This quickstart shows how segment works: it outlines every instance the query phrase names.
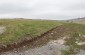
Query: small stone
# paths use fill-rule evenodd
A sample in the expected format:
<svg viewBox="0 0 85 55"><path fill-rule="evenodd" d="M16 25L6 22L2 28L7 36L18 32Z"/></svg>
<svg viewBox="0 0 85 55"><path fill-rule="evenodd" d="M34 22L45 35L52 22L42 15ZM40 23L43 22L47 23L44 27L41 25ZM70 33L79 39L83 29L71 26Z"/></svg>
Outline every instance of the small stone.
<svg viewBox="0 0 85 55"><path fill-rule="evenodd" d="M51 34L53 34L52 32Z"/></svg>
<svg viewBox="0 0 85 55"><path fill-rule="evenodd" d="M19 51L14 51L15 53Z"/></svg>

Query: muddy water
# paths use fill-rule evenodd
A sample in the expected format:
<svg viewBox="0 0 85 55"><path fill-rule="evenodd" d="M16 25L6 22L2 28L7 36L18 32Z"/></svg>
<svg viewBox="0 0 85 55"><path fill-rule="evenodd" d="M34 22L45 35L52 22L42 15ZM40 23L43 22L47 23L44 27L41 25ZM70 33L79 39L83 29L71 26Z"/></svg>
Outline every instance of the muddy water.
<svg viewBox="0 0 85 55"><path fill-rule="evenodd" d="M63 46L64 40L63 39L59 39L57 40L52 40L45 45L41 47L37 47L32 49L24 50L26 51L13 52L6 52L0 55L61 55L61 50L63 49L67 49L68 47L64 45Z"/></svg>

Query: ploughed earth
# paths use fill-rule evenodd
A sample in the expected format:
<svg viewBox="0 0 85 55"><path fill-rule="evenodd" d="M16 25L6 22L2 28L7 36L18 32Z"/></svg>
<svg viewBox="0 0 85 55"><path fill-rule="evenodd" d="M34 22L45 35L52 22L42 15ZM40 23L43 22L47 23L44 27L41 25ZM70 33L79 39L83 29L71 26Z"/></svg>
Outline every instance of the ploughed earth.
<svg viewBox="0 0 85 55"><path fill-rule="evenodd" d="M19 48L16 48L10 51L2 52L1 55L67 55L65 54L70 55L85 55L85 51L83 47L84 45L85 47L85 42L83 41L78 40L83 38L84 40L85 36L85 35L82 35L76 32L77 31L71 28L68 28L62 25L58 27L52 30L47 33L43 34L41 38L38 38L30 43L27 44ZM73 37L76 36L75 38ZM68 32L69 31L71 32ZM69 34L70 33L72 34Z"/></svg>

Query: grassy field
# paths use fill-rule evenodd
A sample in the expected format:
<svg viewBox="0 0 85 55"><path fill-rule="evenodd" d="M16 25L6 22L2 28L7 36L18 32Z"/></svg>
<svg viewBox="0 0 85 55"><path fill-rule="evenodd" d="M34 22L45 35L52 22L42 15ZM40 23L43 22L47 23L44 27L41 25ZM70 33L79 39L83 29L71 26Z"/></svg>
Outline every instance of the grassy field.
<svg viewBox="0 0 85 55"><path fill-rule="evenodd" d="M80 49L83 50L81 49L85 49L85 48L81 46L85 46L85 45L79 45L75 42L77 41L78 42L85 42L85 37L83 37L85 34L85 24L84 26L85 22L83 20L83 24L82 22L75 23L71 23L67 22L67 23L51 20L36 20L22 19L1 19L0 22L0 27L5 27L6 29L4 33L0 34L0 44L5 44L5 45L13 43L23 39L26 37L31 38L29 37L33 38L39 36L44 33L57 26L59 26L58 29L53 30L56 31L57 31L58 34L56 34L56 36L55 35L55 33L53 37L55 37L58 35L59 33L59 35L63 35L64 34L69 36L66 36L70 38L65 39L66 43L65 41L65 45L69 46L69 50L68 51L66 50L62 50L63 55L72 55L78 53ZM62 37L64 36L60 36L58 37ZM49 37L48 34L47 36ZM61 25L63 26L60 26Z"/></svg>
<svg viewBox="0 0 85 55"><path fill-rule="evenodd" d="M27 36L25 37L35 37L39 36L45 32L53 28L62 24L62 22L55 21L45 20L34 20L20 19L1 19L0 22L0 26L2 26L6 27L6 31L4 33L0 34L0 43L3 44L7 44L15 42L19 40L20 39L24 38L25 36L25 35L30 35L32 36Z"/></svg>
<svg viewBox="0 0 85 55"><path fill-rule="evenodd" d="M78 33L83 34L85 35L85 25L76 23L68 23L64 26L68 26L66 27L71 28L77 31Z"/></svg>

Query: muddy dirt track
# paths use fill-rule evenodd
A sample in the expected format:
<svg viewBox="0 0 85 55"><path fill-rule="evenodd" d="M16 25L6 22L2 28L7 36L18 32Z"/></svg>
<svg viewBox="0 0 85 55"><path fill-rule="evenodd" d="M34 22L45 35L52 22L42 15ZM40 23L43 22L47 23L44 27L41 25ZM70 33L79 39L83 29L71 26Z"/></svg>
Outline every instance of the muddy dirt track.
<svg viewBox="0 0 85 55"><path fill-rule="evenodd" d="M65 32L67 32L67 31L72 31L72 29L71 28L68 28L63 25L56 27L46 32L47 32L41 35L41 36L36 37L29 40L28 40L25 38L25 40L21 42L18 42L13 44L7 45L7 46L2 46L2 47L0 47L0 52L4 53L3 52L12 51L12 52L18 52L18 51L22 51L23 49L25 51L32 48L35 48L36 49L36 47L45 46L42 48L41 49L46 49L45 47L48 47L49 44L48 43L50 40L55 40L58 39L58 38L63 37ZM56 45L53 47L55 49L55 47ZM17 55L17 54L14 54L14 55ZM32 49L31 51L33 51ZM12 55L12 53L10 53ZM47 43L47 46L46 43ZM49 48L46 48L49 49ZM38 52L39 52L39 49ZM35 54L38 55L38 54ZM48 52L50 51L50 50ZM52 46L51 46L52 47ZM40 49L40 48L39 48ZM36 51L37 51L37 50ZM42 52L42 51L41 51ZM52 52L52 51L51 51ZM47 53L46 54L47 54ZM5 55L5 54L4 54ZM7 55L7 54L6 54ZM19 55L19 54L18 55ZM22 54L23 55L23 54ZM25 54L24 54L25 55ZM41 54L40 55L41 55ZM45 54L44 55L45 55ZM48 55L49 55L49 54Z"/></svg>

